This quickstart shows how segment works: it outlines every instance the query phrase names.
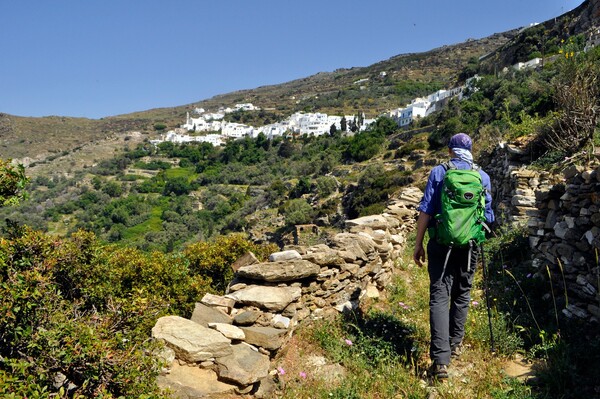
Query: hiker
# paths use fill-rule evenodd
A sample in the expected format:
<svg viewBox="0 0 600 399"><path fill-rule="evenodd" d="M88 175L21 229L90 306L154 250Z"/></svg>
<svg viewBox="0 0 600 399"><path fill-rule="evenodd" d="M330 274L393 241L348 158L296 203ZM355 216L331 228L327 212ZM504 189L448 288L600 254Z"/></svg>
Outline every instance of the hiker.
<svg viewBox="0 0 600 399"><path fill-rule="evenodd" d="M442 211L442 188L449 165L457 170L476 169L481 177L479 186L485 199L484 204L480 204L481 217L485 216L488 225L494 222L494 216L491 206L491 185L489 175L473 163L471 138L465 133L459 133L451 137L448 145L451 161L437 166L431 170L424 193L418 208L417 233L413 258L420 268L427 259L430 282L430 330L431 334L430 353L432 364L430 371L431 376L438 379L448 378L448 368L451 358L460 355L470 299L470 294L476 265L480 250L479 245L468 245L460 247L440 244L435 237L439 225L437 221ZM426 230L429 230L429 241L427 247L427 257L423 245L423 241Z"/></svg>

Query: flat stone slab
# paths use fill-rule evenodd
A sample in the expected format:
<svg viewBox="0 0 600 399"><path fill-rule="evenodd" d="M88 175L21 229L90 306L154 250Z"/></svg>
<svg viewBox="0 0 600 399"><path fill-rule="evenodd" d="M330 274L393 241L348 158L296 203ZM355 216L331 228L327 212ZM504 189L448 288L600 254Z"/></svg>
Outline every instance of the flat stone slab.
<svg viewBox="0 0 600 399"><path fill-rule="evenodd" d="M175 351L177 359L183 360L191 363L204 361L212 358L224 356L231 354L231 350L230 340L226 338L219 332L205 327L190 320L177 316L166 316L158 319L157 323L152 329L152 338L163 340L169 347Z"/></svg>
<svg viewBox="0 0 600 399"><path fill-rule="evenodd" d="M277 312L281 311L294 301L300 298L301 292L301 287L278 287L250 286L250 287L237 291L229 295L234 298L239 303L245 305L256 306L270 311Z"/></svg>
<svg viewBox="0 0 600 399"><path fill-rule="evenodd" d="M174 397L181 398L204 398L210 395L223 394L233 394L236 386L219 380L216 372L198 367L182 366L175 362L169 374L158 377L158 385L162 388L168 388L174 391Z"/></svg>
<svg viewBox="0 0 600 399"><path fill-rule="evenodd" d="M201 303L202 303L208 306L217 306L226 308L230 309L234 307L235 301L228 297L221 296L208 293L201 299Z"/></svg>
<svg viewBox="0 0 600 399"><path fill-rule="evenodd" d="M287 335L287 330L270 327L263 327L258 326L254 327L239 327L244 331L246 338L245 342L270 350L278 350L283 344Z"/></svg>
<svg viewBox="0 0 600 399"><path fill-rule="evenodd" d="M354 219L348 220L345 223L348 228L356 226L360 226L369 227L373 229L380 229L387 230L389 225L386 219L381 215L369 215L371 216L366 216Z"/></svg>
<svg viewBox="0 0 600 399"><path fill-rule="evenodd" d="M255 383L263 378L267 377L269 371L270 363L269 357L260 353L246 344L241 343L232 346L233 350L232 354L222 357L216 359L216 363L218 367L218 373L220 378L240 385L245 386Z"/></svg>
<svg viewBox="0 0 600 399"><path fill-rule="evenodd" d="M300 280L309 277L316 276L320 270L320 266L309 261L300 259L295 260L260 263L242 267L237 272L238 276L244 277L250 279L271 282L284 282Z"/></svg>
<svg viewBox="0 0 600 399"><path fill-rule="evenodd" d="M214 329L222 334L227 338L233 340L244 340L245 336L244 332L239 328L230 324L220 323L209 323L207 327Z"/></svg>
<svg viewBox="0 0 600 399"><path fill-rule="evenodd" d="M196 303L195 308L191 317L191 320L205 327L208 327L208 323L213 322L217 323L221 323L232 324L233 320L232 318L223 312L216 308L211 306L208 306L202 303Z"/></svg>
<svg viewBox="0 0 600 399"><path fill-rule="evenodd" d="M302 257L298 251L294 250L285 250L287 251L283 251L272 253L269 257L269 261L272 262L282 261L297 260L302 259Z"/></svg>

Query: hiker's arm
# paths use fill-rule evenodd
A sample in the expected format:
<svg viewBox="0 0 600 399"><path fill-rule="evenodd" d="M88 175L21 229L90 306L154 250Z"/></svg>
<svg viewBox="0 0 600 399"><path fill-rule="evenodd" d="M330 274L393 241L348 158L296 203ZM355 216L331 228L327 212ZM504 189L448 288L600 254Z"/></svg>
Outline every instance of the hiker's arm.
<svg viewBox="0 0 600 399"><path fill-rule="evenodd" d="M413 259L418 266L422 267L424 262L426 261L426 255L425 250L423 246L423 241L427 227L431 218L430 214L420 211L417 221L417 233L415 242L415 246L413 255Z"/></svg>

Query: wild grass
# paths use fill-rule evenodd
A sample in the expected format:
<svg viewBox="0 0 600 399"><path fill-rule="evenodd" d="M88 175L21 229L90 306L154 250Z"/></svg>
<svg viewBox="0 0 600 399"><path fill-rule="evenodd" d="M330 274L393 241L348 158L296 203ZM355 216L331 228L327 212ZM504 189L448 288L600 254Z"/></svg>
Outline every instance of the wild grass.
<svg viewBox="0 0 600 399"><path fill-rule="evenodd" d="M280 360L279 382L283 398L366 398L426 398L431 397L451 399L490 398L540 398L534 389L517 379L508 377L504 370L507 362L513 354L524 351L523 343L510 315L497 309L493 310L492 324L497 350L495 354L490 353L488 319L479 275L474 288L465 341L466 350L460 359L452 361L449 382L442 383L428 380L424 373L429 365L428 277L426 267L418 268L411 259L414 237L410 237L405 254L398 260L395 278L385 297L361 309L331 321L315 321L300 330L295 337L294 354L287 353ZM321 366L315 366L315 358Z"/></svg>

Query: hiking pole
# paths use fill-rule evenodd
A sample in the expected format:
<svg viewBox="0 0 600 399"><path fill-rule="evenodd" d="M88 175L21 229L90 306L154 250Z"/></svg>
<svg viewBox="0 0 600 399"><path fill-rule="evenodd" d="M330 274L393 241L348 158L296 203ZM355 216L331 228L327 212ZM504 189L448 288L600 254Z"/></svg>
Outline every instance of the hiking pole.
<svg viewBox="0 0 600 399"><path fill-rule="evenodd" d="M486 265L484 252L483 248L483 244L480 245L481 250L482 264L484 283L484 288L486 300L487 311L488 317L488 321L490 333L490 337L491 353L495 353L495 344L492 325L491 312L490 300L489 293L488 271Z"/></svg>

